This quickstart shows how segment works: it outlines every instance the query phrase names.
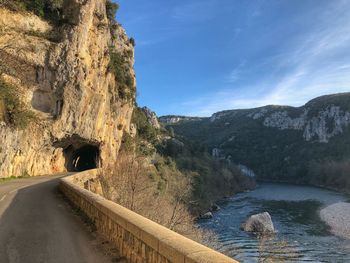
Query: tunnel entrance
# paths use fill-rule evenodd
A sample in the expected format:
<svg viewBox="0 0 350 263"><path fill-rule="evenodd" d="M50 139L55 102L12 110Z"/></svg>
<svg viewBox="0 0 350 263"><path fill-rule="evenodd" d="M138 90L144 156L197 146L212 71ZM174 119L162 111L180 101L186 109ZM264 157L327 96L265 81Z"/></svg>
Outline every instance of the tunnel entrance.
<svg viewBox="0 0 350 263"><path fill-rule="evenodd" d="M58 148L63 148L63 152L65 159L65 167L67 171L72 172L77 172L96 168L100 167L100 145L98 141L94 141L83 138L78 135L73 135L54 142L53 145Z"/></svg>
<svg viewBox="0 0 350 263"><path fill-rule="evenodd" d="M67 169L71 171L82 171L97 168L98 166L99 153L99 149L97 146L89 145L85 145L73 151L71 156L68 160L68 162Z"/></svg>

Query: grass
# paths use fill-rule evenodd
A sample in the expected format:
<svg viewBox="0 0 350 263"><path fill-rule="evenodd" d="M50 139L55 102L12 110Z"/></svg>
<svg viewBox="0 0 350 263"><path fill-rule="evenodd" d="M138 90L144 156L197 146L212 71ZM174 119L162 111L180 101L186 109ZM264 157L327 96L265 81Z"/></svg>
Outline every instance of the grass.
<svg viewBox="0 0 350 263"><path fill-rule="evenodd" d="M14 180L19 179L23 179L31 177L28 175L24 175L22 176L16 177L14 176L2 178L0 178L0 183L4 183Z"/></svg>

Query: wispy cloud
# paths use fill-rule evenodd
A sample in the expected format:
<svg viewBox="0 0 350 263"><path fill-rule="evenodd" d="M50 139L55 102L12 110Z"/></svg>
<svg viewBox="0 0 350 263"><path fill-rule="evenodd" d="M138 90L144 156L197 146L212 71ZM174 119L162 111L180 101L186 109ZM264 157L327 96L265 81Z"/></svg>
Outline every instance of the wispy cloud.
<svg viewBox="0 0 350 263"><path fill-rule="evenodd" d="M156 45L168 40L168 38L164 37L158 37L160 38L145 39L141 39L137 40L137 47L147 47Z"/></svg>
<svg viewBox="0 0 350 263"><path fill-rule="evenodd" d="M246 60L244 60L238 64L229 74L226 79L228 83L233 83L240 79L241 74L243 69L246 64Z"/></svg>
<svg viewBox="0 0 350 263"><path fill-rule="evenodd" d="M271 104L276 104L300 106L316 96L332 93L350 91L350 13L345 13L350 7L350 1L338 1L336 5L332 6L333 10L327 10L320 14L325 22L317 25L302 37L292 42L293 44L286 48L283 54L272 54L273 59L267 58L260 66L267 71L273 69L269 74L264 74L258 77L254 75L254 71L250 72L250 76L243 75L247 78L244 83L240 85L243 69L247 66L245 61L238 64L226 78L226 85L220 90L186 102L181 107L191 115L208 116L214 112L226 109L256 107ZM227 82L235 85L228 86Z"/></svg>
<svg viewBox="0 0 350 263"><path fill-rule="evenodd" d="M207 20L213 18L215 15L214 11L216 10L215 5L217 5L216 1L210 0L208 1L192 1L188 3L181 5L175 7L172 12L172 17L176 20L180 21L181 22L195 22L195 21L199 22Z"/></svg>

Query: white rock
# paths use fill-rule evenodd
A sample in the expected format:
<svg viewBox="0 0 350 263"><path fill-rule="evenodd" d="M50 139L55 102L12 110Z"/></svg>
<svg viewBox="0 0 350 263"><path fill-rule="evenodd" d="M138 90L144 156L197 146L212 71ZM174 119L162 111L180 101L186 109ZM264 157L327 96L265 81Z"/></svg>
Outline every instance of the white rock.
<svg viewBox="0 0 350 263"><path fill-rule="evenodd" d="M204 214L199 217L201 219L209 219L213 218L213 216L212 212L208 212Z"/></svg>
<svg viewBox="0 0 350 263"><path fill-rule="evenodd" d="M262 234L270 234L275 232L274 226L270 215L268 212L258 214L250 216L248 219L242 226L242 229L247 232L252 232Z"/></svg>

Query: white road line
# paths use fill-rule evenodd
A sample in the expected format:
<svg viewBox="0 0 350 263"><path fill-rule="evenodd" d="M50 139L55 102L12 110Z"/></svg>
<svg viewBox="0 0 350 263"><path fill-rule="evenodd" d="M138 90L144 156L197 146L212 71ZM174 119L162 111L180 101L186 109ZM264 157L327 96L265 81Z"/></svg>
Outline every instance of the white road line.
<svg viewBox="0 0 350 263"><path fill-rule="evenodd" d="M0 202L4 200L6 198L7 194L5 194L0 200Z"/></svg>
<svg viewBox="0 0 350 263"><path fill-rule="evenodd" d="M2 197L0 200L0 202L4 200L8 194L12 194L23 188L28 187L26 186L31 186L29 185L31 184L27 185L17 188L13 190L12 190L4 195Z"/></svg>

